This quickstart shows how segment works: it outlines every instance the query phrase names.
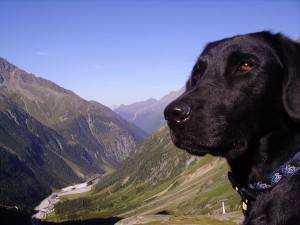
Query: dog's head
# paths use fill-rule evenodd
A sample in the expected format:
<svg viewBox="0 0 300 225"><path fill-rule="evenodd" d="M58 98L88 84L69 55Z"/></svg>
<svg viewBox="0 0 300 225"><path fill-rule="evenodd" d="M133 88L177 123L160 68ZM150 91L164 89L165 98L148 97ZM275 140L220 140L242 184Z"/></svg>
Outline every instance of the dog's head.
<svg viewBox="0 0 300 225"><path fill-rule="evenodd" d="M234 157L243 153L252 142L258 141L262 137L289 124L300 122L300 45L279 34L274 35L268 32L262 32L237 36L208 44L198 59L186 84L186 91L179 97L167 106L164 113L170 129L172 140L176 146L196 155L203 155L207 153L214 155L229 157Z"/></svg>

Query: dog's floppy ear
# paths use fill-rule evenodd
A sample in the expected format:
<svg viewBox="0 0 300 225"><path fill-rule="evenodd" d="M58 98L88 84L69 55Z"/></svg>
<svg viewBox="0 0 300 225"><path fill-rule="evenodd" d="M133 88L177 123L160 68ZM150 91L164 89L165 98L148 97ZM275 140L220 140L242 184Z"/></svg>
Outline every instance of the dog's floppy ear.
<svg viewBox="0 0 300 225"><path fill-rule="evenodd" d="M275 44L284 70L283 85L283 92L282 97L284 106L286 111L291 118L296 122L300 122L300 44L293 41L287 38L280 34L273 35L276 39Z"/></svg>

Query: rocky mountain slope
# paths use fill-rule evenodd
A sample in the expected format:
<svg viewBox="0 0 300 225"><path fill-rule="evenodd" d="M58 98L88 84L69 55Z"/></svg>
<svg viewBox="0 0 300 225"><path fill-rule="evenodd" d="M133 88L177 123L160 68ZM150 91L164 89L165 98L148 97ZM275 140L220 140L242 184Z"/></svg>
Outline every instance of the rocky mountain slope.
<svg viewBox="0 0 300 225"><path fill-rule="evenodd" d="M28 210L38 201L50 192L51 188L58 187L79 181L86 176L93 174L100 174L114 167L127 158L130 152L146 137L146 133L134 125L129 123L108 108L99 103L85 100L73 93L49 81L27 73L0 57L0 184L0 205L22 207Z"/></svg>
<svg viewBox="0 0 300 225"><path fill-rule="evenodd" d="M220 214L222 211L221 204L221 200L225 200L226 210L228 212L238 211L241 216L239 197L232 188L228 181L227 176L228 167L225 159L214 157L208 155L204 157L196 157L174 147L169 137L169 132L167 126L163 128L151 135L147 140L131 153L129 157L116 172L105 177L91 194L86 194L74 200L66 197L56 207L56 218L63 220L70 220L78 218L88 219L93 218L119 217L124 218L132 216L165 214L172 215L197 215Z"/></svg>
<svg viewBox="0 0 300 225"><path fill-rule="evenodd" d="M173 100L179 96L184 90L184 88L180 89L180 90L172 92L166 95L159 100L151 98L145 101L135 103L128 105L121 105L114 110L118 114L128 121L133 123L145 131L150 134L160 128L166 123L163 115L163 111L166 106Z"/></svg>

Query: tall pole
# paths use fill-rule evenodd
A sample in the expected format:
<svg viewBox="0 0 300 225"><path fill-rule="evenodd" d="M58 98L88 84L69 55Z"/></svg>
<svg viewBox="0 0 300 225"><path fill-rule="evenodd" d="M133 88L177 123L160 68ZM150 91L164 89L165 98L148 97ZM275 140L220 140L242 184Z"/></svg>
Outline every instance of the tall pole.
<svg viewBox="0 0 300 225"><path fill-rule="evenodd" d="M222 208L222 213L225 214L226 214L225 207L225 201L229 199L222 199L218 201L221 202Z"/></svg>
<svg viewBox="0 0 300 225"><path fill-rule="evenodd" d="M224 215L226 213L225 208L224 200L222 200L222 209Z"/></svg>

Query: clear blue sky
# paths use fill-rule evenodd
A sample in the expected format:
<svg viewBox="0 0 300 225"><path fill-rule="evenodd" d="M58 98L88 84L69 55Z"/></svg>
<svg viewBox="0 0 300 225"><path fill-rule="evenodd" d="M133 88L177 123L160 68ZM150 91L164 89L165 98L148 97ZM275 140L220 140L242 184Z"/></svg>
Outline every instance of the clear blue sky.
<svg viewBox="0 0 300 225"><path fill-rule="evenodd" d="M158 99L171 91L177 90L184 86L186 80L197 57L208 42L239 34L264 30L283 33L294 40L300 36L300 0L294 0L196 0L118 0L10 0L0 0L0 56L28 72L40 77L50 80L88 100L95 100L105 105L124 104L145 100L151 97Z"/></svg>

